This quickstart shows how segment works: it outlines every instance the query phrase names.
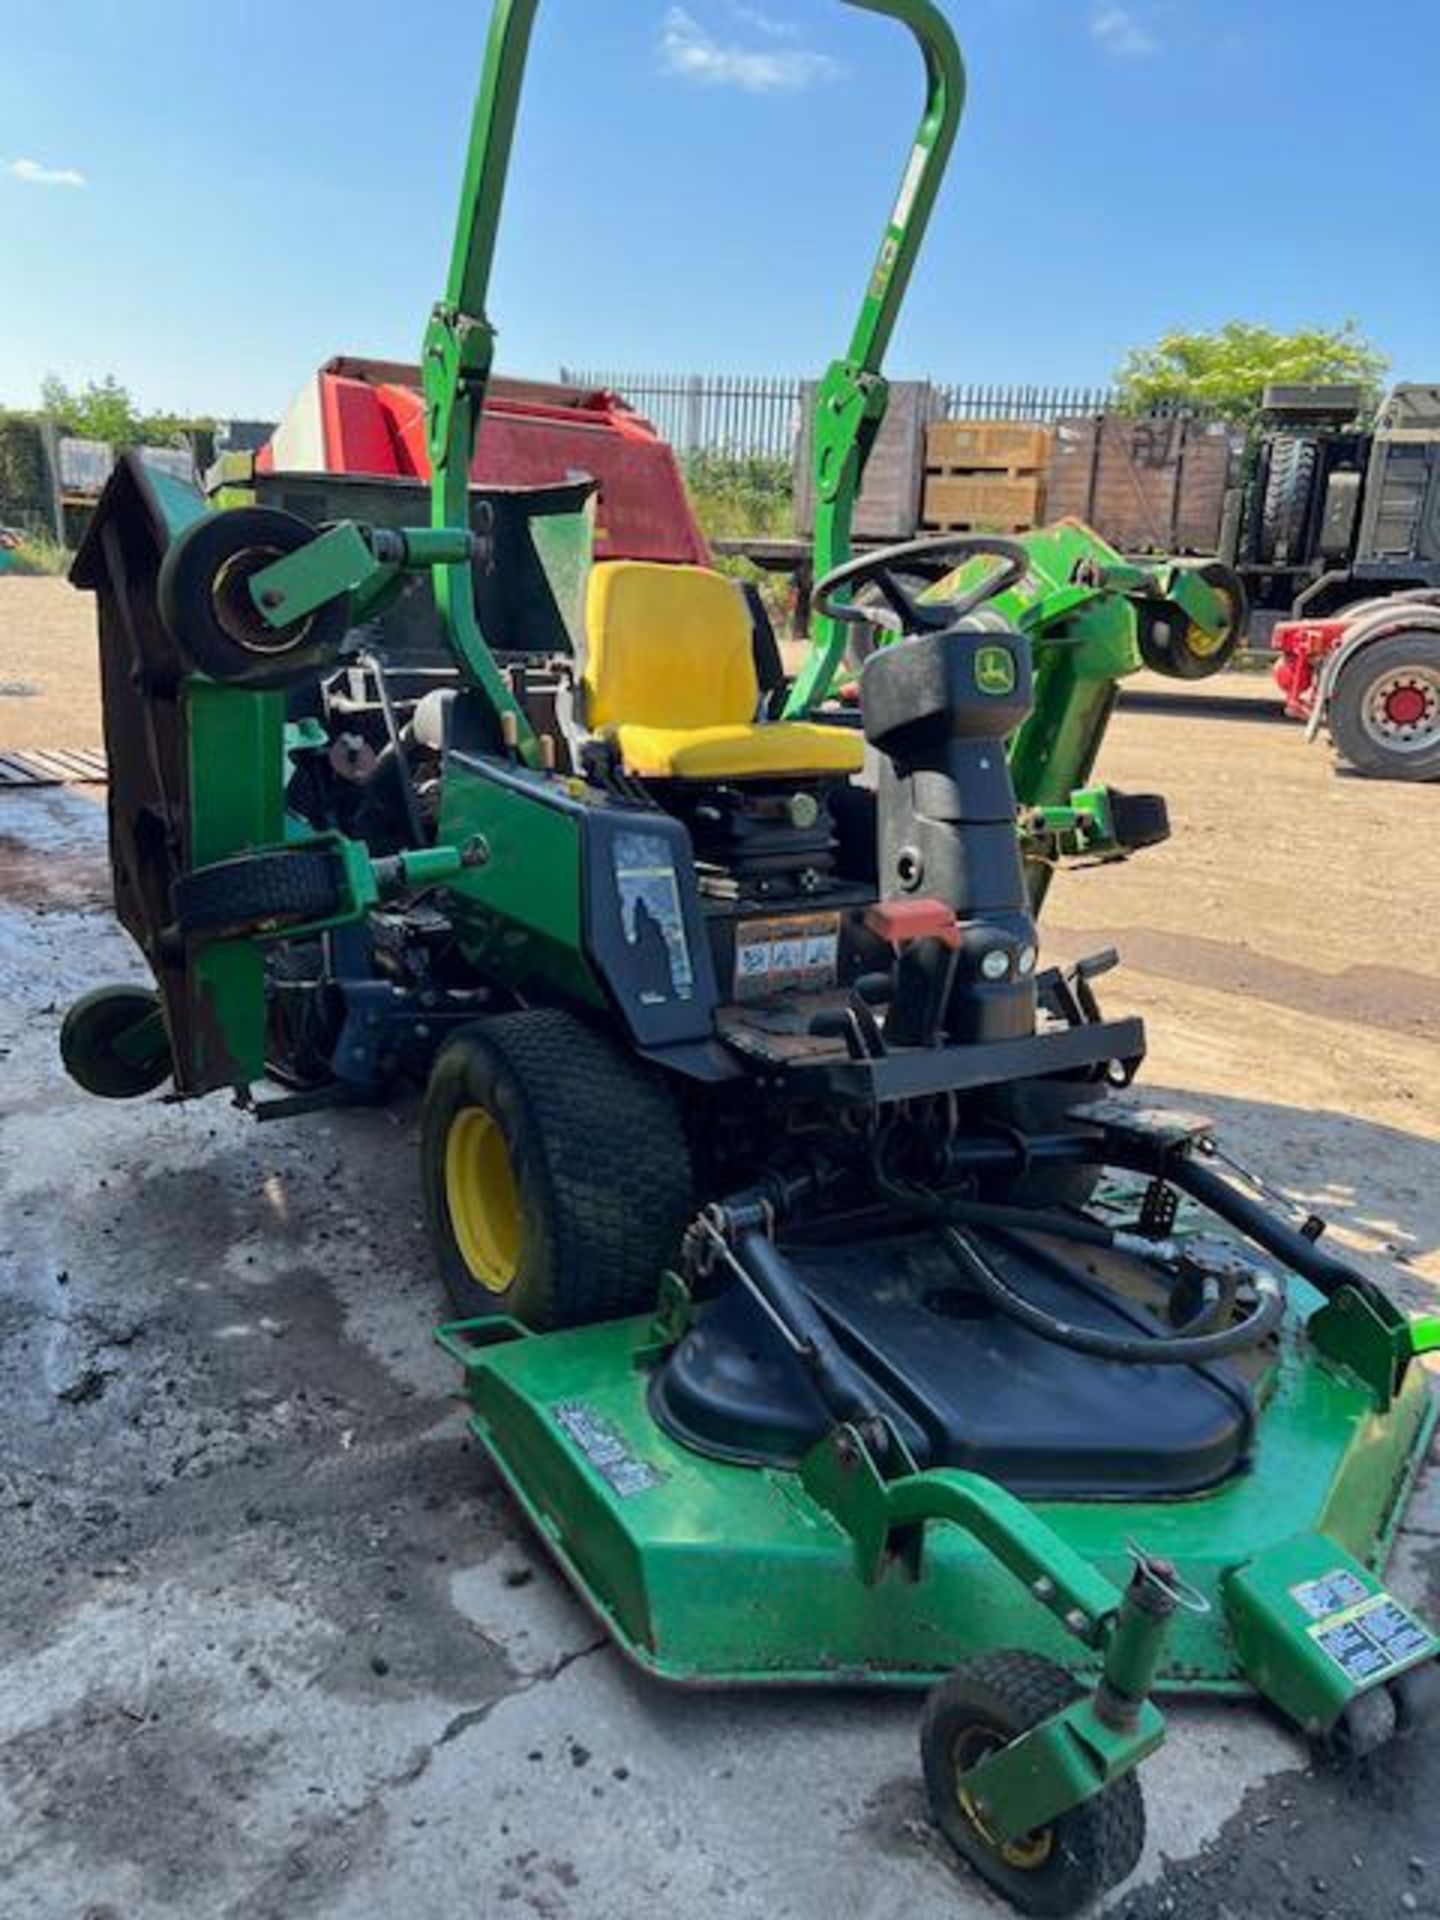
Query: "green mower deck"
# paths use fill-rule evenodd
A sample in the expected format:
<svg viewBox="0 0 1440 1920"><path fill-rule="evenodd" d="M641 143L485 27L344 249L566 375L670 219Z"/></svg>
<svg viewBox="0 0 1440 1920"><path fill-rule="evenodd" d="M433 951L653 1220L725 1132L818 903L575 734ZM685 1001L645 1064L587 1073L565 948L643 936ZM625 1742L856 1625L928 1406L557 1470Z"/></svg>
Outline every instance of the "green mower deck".
<svg viewBox="0 0 1440 1920"><path fill-rule="evenodd" d="M807 1473L717 1462L673 1441L655 1423L646 1401L652 1369L667 1347L649 1318L535 1336L503 1320L452 1324L439 1337L465 1368L473 1429L548 1548L627 1657L662 1680L691 1685L876 1683L925 1687L975 1653L1022 1644L1085 1671L1100 1664L1046 1608L1023 1597L1013 1576L978 1539L955 1526L931 1525L921 1554L885 1554L869 1579L854 1535L806 1489ZM1384 1412L1360 1377L1311 1349L1304 1323L1322 1302L1301 1279L1291 1277L1292 1302L1254 1456L1247 1469L1211 1492L1178 1500L1032 1503L1036 1523L1119 1589L1135 1544L1174 1563L1210 1610L1181 1610L1171 1627L1156 1687L1176 1693L1266 1694L1302 1727L1329 1723L1362 1684L1432 1657L1437 1643L1418 1623L1382 1618L1384 1658L1343 1630L1356 1611L1392 1604L1379 1585L1393 1532L1437 1416L1417 1366ZM933 1486L961 1475L915 1475Z"/></svg>

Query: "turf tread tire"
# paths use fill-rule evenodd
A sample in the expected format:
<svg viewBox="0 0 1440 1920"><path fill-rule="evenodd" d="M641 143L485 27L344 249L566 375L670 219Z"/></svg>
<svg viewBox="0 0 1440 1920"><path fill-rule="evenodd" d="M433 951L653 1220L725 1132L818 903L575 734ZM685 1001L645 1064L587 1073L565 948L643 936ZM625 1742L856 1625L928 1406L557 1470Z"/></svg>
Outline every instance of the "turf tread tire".
<svg viewBox="0 0 1440 1920"><path fill-rule="evenodd" d="M1012 1739L1071 1704L1084 1690L1071 1673L1045 1657L1021 1650L997 1650L967 1660L929 1693L921 1722L920 1745L928 1795L936 1824L978 1872L1024 1911L1049 1917L1073 1914L1129 1876L1139 1862L1145 1840L1145 1803L1134 1771L1053 1822L1053 1849L1045 1864L1033 1869L1012 1867L991 1850L965 1818L956 1801L951 1757L954 1740L966 1720L984 1722Z"/></svg>
<svg viewBox="0 0 1440 1920"><path fill-rule="evenodd" d="M241 935L274 926L297 925L326 918L338 912L343 901L339 865L332 852L298 848L281 852L245 856L201 867L175 880L171 904L177 926L183 935Z"/></svg>
<svg viewBox="0 0 1440 1920"><path fill-rule="evenodd" d="M504 1311L537 1328L582 1324L640 1312L655 1304L661 1270L675 1259L694 1206L690 1156L678 1112L664 1080L595 1027L566 1010L538 1008L495 1015L462 1030L440 1052L432 1070L422 1116L421 1167L427 1225L447 1292L463 1314ZM483 1105L499 1120L510 1154L521 1203L521 1251L516 1279L504 1295L489 1294L471 1275L455 1241L445 1193L445 1145L450 1120L463 1105Z"/></svg>

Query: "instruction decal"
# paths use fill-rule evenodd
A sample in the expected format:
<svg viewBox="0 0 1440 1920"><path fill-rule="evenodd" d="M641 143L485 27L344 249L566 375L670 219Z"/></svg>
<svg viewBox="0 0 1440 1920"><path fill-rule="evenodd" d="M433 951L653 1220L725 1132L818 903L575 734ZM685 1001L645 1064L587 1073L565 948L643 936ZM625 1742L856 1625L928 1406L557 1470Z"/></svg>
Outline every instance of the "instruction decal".
<svg viewBox="0 0 1440 1920"><path fill-rule="evenodd" d="M1359 1575L1349 1569L1337 1568L1333 1572L1291 1588L1291 1595L1311 1619L1322 1620L1370 1598L1371 1590Z"/></svg>
<svg viewBox="0 0 1440 1920"><path fill-rule="evenodd" d="M741 922L736 933L734 990L737 1000L763 999L790 988L818 989L835 986L838 976L840 918L838 913Z"/></svg>
<svg viewBox="0 0 1440 1920"><path fill-rule="evenodd" d="M1292 1596L1312 1620L1308 1632L1317 1645L1340 1667L1350 1681L1360 1686L1429 1653L1433 1644L1430 1633L1385 1591L1372 1591L1358 1574L1344 1568L1291 1589Z"/></svg>
<svg viewBox="0 0 1440 1920"><path fill-rule="evenodd" d="M657 1487L666 1478L662 1471L632 1453L618 1430L591 1406L583 1401L568 1401L555 1404L551 1410L556 1423L572 1441L587 1461L623 1500Z"/></svg>

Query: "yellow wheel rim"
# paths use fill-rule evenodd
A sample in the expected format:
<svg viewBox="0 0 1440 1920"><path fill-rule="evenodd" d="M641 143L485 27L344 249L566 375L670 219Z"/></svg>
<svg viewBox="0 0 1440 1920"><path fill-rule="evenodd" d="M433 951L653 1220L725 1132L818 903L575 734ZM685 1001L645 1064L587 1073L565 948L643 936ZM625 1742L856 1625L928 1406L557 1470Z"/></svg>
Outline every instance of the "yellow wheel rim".
<svg viewBox="0 0 1440 1920"><path fill-rule="evenodd" d="M1009 1842L1001 1840L991 1827L969 1793L956 1782L956 1798L963 1817L1000 1859L1012 1869L1026 1872L1038 1870L1050 1859L1054 1843L1053 1827L1045 1826ZM952 1749L952 1765L956 1776L963 1775L1004 1743L992 1728L976 1726L964 1730L957 1736Z"/></svg>
<svg viewBox="0 0 1440 1920"><path fill-rule="evenodd" d="M1228 625L1217 630L1208 630L1192 622L1186 640L1189 652L1196 658L1207 659L1219 652L1229 639L1230 629Z"/></svg>
<svg viewBox="0 0 1440 1920"><path fill-rule="evenodd" d="M514 1282L519 1261L521 1232L521 1205L508 1147L497 1121L482 1107L466 1107L454 1114L446 1139L444 1173L447 1206L456 1244L471 1276L484 1290L503 1295Z"/></svg>

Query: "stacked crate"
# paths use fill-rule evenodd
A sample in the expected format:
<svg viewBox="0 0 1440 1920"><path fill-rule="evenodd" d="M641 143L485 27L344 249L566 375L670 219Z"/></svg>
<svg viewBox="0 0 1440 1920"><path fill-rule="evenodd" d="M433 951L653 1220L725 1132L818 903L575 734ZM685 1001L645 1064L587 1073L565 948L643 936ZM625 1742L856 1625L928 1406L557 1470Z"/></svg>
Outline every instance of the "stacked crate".
<svg viewBox="0 0 1440 1920"><path fill-rule="evenodd" d="M931 423L926 434L926 465L921 516L924 529L939 531L1021 532L1040 525L1044 519L1046 478L1052 447L1051 430L1028 423L1008 421L942 420Z"/></svg>

